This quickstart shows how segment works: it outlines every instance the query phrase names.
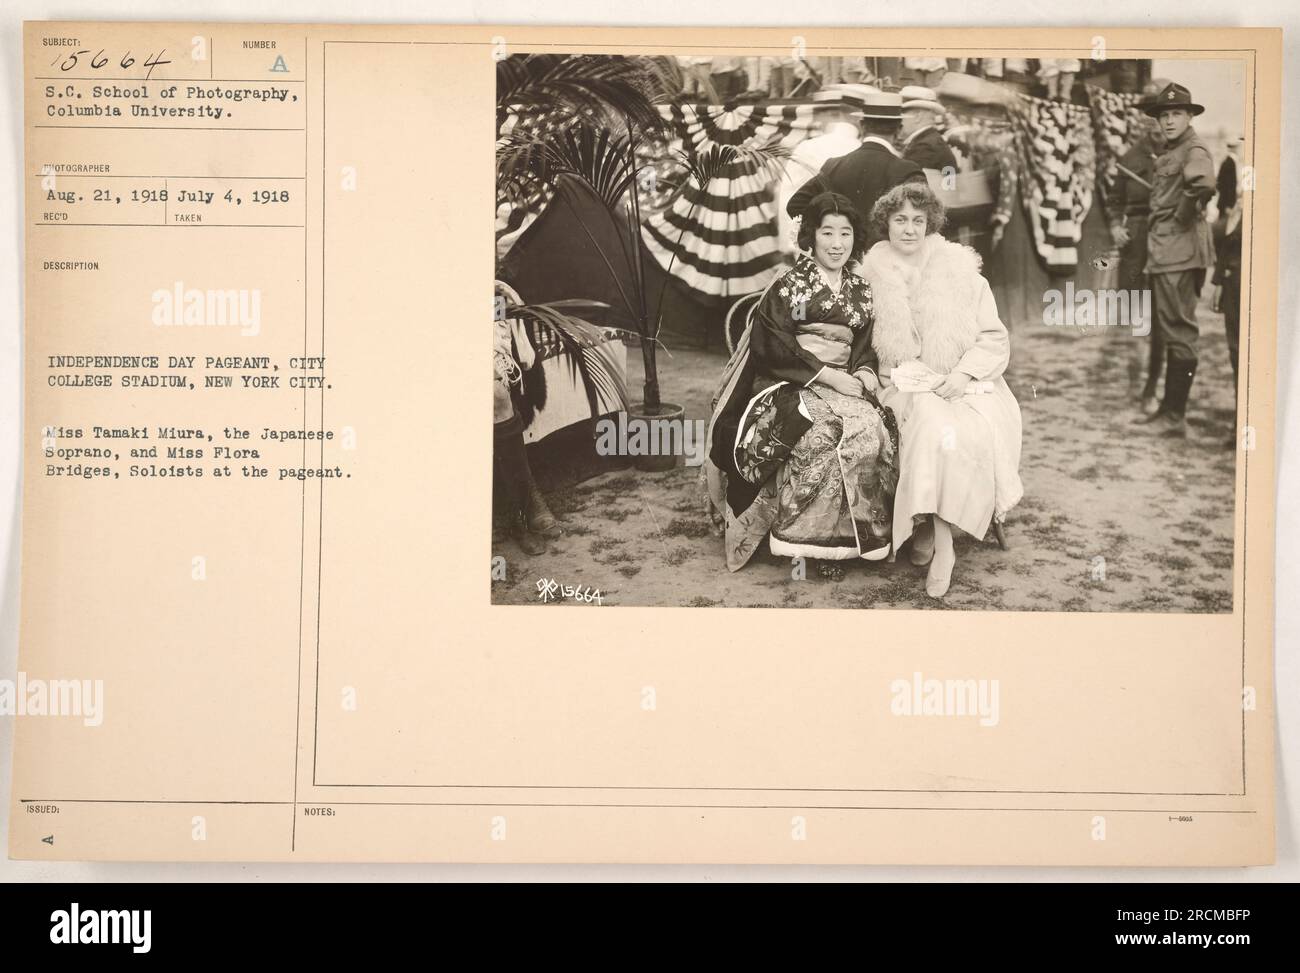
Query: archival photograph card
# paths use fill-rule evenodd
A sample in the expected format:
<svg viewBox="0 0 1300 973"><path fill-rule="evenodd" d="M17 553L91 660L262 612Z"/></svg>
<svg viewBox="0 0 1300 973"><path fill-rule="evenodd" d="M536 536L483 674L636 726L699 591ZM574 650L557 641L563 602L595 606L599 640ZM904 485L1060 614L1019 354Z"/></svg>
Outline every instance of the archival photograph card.
<svg viewBox="0 0 1300 973"><path fill-rule="evenodd" d="M1270 29L681 29L30 22L25 25L25 380L19 676L0 688L0 711L16 717L9 854L17 859L1187 865L1264 865L1274 858L1273 633L1281 31Z"/></svg>

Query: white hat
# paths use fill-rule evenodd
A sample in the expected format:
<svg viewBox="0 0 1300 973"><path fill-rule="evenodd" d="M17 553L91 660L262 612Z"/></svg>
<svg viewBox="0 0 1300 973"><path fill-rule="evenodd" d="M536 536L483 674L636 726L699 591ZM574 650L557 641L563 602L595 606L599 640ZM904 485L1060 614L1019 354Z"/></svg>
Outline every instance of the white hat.
<svg viewBox="0 0 1300 973"><path fill-rule="evenodd" d="M836 103L850 110L853 115L860 118L865 117L891 119L899 119L901 115L901 99L899 95L885 92L871 85L859 83L843 83L829 85L814 94L814 101Z"/></svg>
<svg viewBox="0 0 1300 973"><path fill-rule="evenodd" d="M901 120L901 109L902 99L898 93L879 90L868 85L855 85L851 87L862 89L859 93L861 101L861 115L865 118L888 120Z"/></svg>
<svg viewBox="0 0 1300 973"><path fill-rule="evenodd" d="M902 88L900 94L902 101L901 110L918 109L925 109L942 115L946 111L938 101L935 92L927 87L916 85L910 85Z"/></svg>
<svg viewBox="0 0 1300 973"><path fill-rule="evenodd" d="M842 104L847 107L860 109L867 94L876 92L880 90L872 85L855 83L837 83L824 86L812 95L815 102L823 103L822 107Z"/></svg>

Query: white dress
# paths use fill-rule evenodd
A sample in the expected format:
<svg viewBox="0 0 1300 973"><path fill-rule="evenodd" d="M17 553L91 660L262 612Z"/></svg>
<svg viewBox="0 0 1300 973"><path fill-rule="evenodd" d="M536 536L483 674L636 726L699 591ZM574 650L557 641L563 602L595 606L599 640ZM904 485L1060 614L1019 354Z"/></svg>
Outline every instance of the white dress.
<svg viewBox="0 0 1300 973"><path fill-rule="evenodd" d="M1002 376L1010 360L1010 340L987 281L978 272L978 258L967 248L935 236L927 239L921 265L913 268L896 259L887 241L877 244L868 255L863 268L876 296L881 357L881 402L891 408L899 421L900 469L893 522L893 549L901 547L922 515L934 514L977 538L984 538L993 519L1001 520L1024 494L1019 472L1022 426L1019 405ZM888 379L894 365L916 358L941 375L955 370L970 375L974 382L991 383L991 391L965 395L951 404L933 392L903 392Z"/></svg>

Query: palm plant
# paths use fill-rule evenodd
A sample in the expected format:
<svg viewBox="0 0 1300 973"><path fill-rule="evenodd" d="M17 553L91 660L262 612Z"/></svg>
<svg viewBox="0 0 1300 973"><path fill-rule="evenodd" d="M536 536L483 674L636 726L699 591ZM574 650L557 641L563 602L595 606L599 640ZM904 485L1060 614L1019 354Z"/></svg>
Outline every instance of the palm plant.
<svg viewBox="0 0 1300 973"><path fill-rule="evenodd" d="M514 204L551 194L553 199L563 199L609 273L641 346L644 368L643 405L651 415L662 406L656 360L666 290L676 252L671 259L653 305L645 276L646 254L641 232L642 218L637 182L643 171L642 152L666 134L666 122L658 107L679 93L682 84L675 64L667 58L530 55L498 62L498 121L508 129L497 142L498 200ZM743 166L762 172L773 182L788 151L773 143L761 146L712 145L705 153L673 152L668 174L655 177L670 190L665 204L670 207L682 193L690 194L691 209L677 240L677 250L708 183ZM603 217L612 223L618 248L600 244L589 216L577 209L568 193L556 192L566 180L576 180L601 202Z"/></svg>
<svg viewBox="0 0 1300 973"><path fill-rule="evenodd" d="M605 340L603 330L570 311L601 312L609 307L604 302L578 299L560 300L537 304L525 304L519 301L518 295L506 285L497 281L497 291L502 300L497 310L504 320L519 320L528 324L539 325L553 332L571 353L568 357L586 393L593 422L601 413L601 399L617 404L620 409L626 409L629 404L626 380L602 350Z"/></svg>
<svg viewBox="0 0 1300 973"><path fill-rule="evenodd" d="M567 116L571 118L627 117L638 129L652 129L661 123L657 104L671 99L681 88L681 77L672 59L663 57L593 55L530 54L507 57L497 62L497 131L501 132L509 117Z"/></svg>

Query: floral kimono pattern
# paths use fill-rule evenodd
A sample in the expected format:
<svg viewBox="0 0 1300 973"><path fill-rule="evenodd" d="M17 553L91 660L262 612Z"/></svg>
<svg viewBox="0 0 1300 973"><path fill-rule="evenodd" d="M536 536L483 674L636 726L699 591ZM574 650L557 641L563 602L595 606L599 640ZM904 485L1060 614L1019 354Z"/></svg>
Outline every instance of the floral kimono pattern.
<svg viewBox="0 0 1300 973"><path fill-rule="evenodd" d="M898 469L898 434L892 413L869 392L862 397L844 395L816 381L826 368L856 373L874 372L876 361L871 347L872 297L864 279L845 270L839 291L832 290L813 261L805 255L763 295L723 379L710 428L708 481L712 500L722 514L728 568L739 570L767 537L772 554L839 560L872 556L889 547Z"/></svg>

